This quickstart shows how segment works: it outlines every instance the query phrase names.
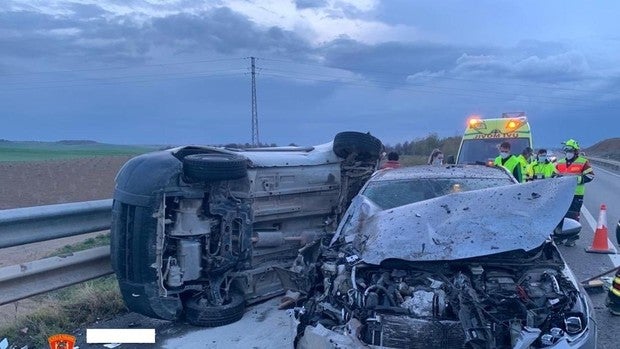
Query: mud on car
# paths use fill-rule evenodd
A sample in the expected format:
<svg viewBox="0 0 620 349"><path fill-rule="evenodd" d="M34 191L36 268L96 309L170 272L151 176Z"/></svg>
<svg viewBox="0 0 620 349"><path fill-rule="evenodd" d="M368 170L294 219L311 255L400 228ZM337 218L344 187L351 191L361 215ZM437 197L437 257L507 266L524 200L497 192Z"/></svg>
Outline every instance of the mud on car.
<svg viewBox="0 0 620 349"><path fill-rule="evenodd" d="M589 299L562 258L550 235L559 228L566 234L581 228L578 222L562 218L571 201L575 183L564 178L519 184L503 169L480 166L423 166L377 172L350 205L332 239L314 242L303 248L291 269L278 271L286 289L300 295L300 307L295 308L295 348L478 348L594 348L596 344L596 328Z"/></svg>
<svg viewBox="0 0 620 349"><path fill-rule="evenodd" d="M281 293L282 288L273 268L290 266L300 247L334 230L351 200L375 170L382 146L380 141L369 134L354 132L341 132L329 143L312 147L259 148L246 150L197 146L182 147L141 155L127 162L117 175L114 196L111 245L112 263L125 303L130 310L150 317L172 320L184 318L191 324L206 326L219 326L237 321L242 317L246 304L269 298Z"/></svg>

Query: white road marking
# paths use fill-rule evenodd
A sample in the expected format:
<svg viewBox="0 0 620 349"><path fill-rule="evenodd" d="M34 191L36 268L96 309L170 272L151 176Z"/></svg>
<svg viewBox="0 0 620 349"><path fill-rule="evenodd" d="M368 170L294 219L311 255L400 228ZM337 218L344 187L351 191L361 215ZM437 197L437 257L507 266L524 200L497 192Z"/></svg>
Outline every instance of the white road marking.
<svg viewBox="0 0 620 349"><path fill-rule="evenodd" d="M596 232L597 222L585 206L582 206L581 211L583 216L592 229L593 232ZM616 267L620 266L620 255L617 254L617 250L616 248L609 238L609 233L608 236L608 245L614 250L614 254L607 254L611 260L612 264Z"/></svg>
<svg viewBox="0 0 620 349"><path fill-rule="evenodd" d="M604 169L599 166L595 166L595 170L597 171L601 171L608 174L613 176L618 177L620 178L620 175L616 173L614 173L608 170Z"/></svg>

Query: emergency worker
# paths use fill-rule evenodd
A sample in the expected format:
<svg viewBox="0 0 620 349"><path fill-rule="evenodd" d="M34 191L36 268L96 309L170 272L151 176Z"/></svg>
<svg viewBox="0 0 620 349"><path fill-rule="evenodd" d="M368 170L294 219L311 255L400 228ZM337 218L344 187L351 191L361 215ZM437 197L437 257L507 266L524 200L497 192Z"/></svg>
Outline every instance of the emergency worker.
<svg viewBox="0 0 620 349"><path fill-rule="evenodd" d="M527 166L526 171L526 181L530 181L538 179L546 179L551 178L557 176L556 165L549 161L547 154L547 149L539 149L537 153L536 159Z"/></svg>
<svg viewBox="0 0 620 349"><path fill-rule="evenodd" d="M563 143L564 147L565 157L557 161L556 168L558 174L562 176L575 176L577 180L577 185L571 205L565 217L574 219L579 221L580 215L580 210L582 206L585 192L585 184L593 180L594 176L593 170L588 160L584 157L579 155L580 148L577 142L572 139L570 139ZM579 237L578 233L574 238L569 239L565 244L567 246L574 246L576 241Z"/></svg>
<svg viewBox="0 0 620 349"><path fill-rule="evenodd" d="M620 316L620 268L617 268L611 287L609 288L605 304L611 313L614 315ZM620 220L616 227L616 236L620 244Z"/></svg>
<svg viewBox="0 0 620 349"><path fill-rule="evenodd" d="M521 167L521 171L523 178L523 182L525 182L526 177L525 175L527 168L532 161L533 153L533 149L529 146L525 148L524 149L521 154L517 157L520 163Z"/></svg>
<svg viewBox="0 0 620 349"><path fill-rule="evenodd" d="M521 168L521 164L518 158L511 154L511 146L509 142L502 142L500 145L500 155L494 159L494 166L500 166L506 168L515 178L518 182L522 182L523 178Z"/></svg>

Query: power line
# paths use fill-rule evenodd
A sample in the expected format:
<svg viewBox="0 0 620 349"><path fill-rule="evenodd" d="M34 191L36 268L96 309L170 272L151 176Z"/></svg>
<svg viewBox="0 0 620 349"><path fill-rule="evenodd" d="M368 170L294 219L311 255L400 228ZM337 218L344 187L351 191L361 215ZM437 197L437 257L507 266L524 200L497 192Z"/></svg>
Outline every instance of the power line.
<svg viewBox="0 0 620 349"><path fill-rule="evenodd" d="M407 76L416 75L436 79L452 80L459 81L501 85L510 86L515 86L531 88L536 88L556 90L560 90L582 92L596 92L592 90L577 89L573 88L550 86L545 86L529 84L513 83L498 81L494 81L470 79L459 78L420 73L412 74L404 74L395 72L363 69L363 73L374 73L388 75ZM261 60L295 64L315 67L344 70L359 73L360 70L337 67L332 67L324 65L287 60L281 59L261 58Z"/></svg>
<svg viewBox="0 0 620 349"><path fill-rule="evenodd" d="M404 83L407 86L431 88L441 90L449 90L467 92L472 92L472 90L463 88L444 86L436 86L421 84L416 84L408 82L401 82L384 80L370 79L365 79L362 81L366 81L386 85L382 87L391 88L401 87ZM519 96L541 100L565 100L569 102L581 102L588 103L590 100L574 98L575 97L549 96L521 94ZM296 74L300 75L325 77L343 80L347 80L358 81L354 79L335 75L308 73L304 73L277 69L263 68L266 71L271 71ZM491 91L482 89L477 89L473 92L481 92L499 96L514 97L516 93L508 92L503 92L495 90Z"/></svg>
<svg viewBox="0 0 620 349"><path fill-rule="evenodd" d="M510 93L498 91L475 90L444 86L414 85L410 83L404 86L402 82L383 80L363 80L335 75L311 73L265 68L258 69L255 64L257 57L250 57L254 63L251 69L252 79L252 118L252 131L253 141L258 142L258 127L256 97L256 70L265 70L264 75L299 80L341 84L353 86L387 88L395 90L411 91L422 93L441 94L487 99L506 100L506 97L511 98L519 97L530 98L534 102L544 104L552 104L577 107L588 107L592 105L578 105L573 102L591 102L585 100L556 96L527 95L523 94L517 95ZM0 86L0 92L40 89L52 89L102 85L109 85L133 83L144 83L157 81L235 75L241 70L247 69L237 68L239 69L227 69L199 72L185 72L116 76L117 77L40 81L34 83L51 85L3 89ZM90 83L83 83L66 85L65 83L87 81L94 81ZM566 100L574 103L570 104L558 102L558 100ZM194 62L210 62L223 60L203 60ZM173 76L177 74L193 74L190 76ZM332 80L312 78L314 77L324 77ZM183 64L191 62L178 62L173 64ZM273 61L289 61L269 59ZM256 113L256 122L253 120ZM161 66L165 64L152 65Z"/></svg>
<svg viewBox="0 0 620 349"><path fill-rule="evenodd" d="M232 72L242 70L240 69L236 69L226 73L214 73L198 74L190 76L181 76L140 80L115 81L105 82L99 82L79 84L50 86L38 86L18 88L8 89L0 89L0 92L8 92L29 90L48 89L55 89L79 87L99 86L123 84L144 83L159 81L187 79L192 79L210 77L242 75L242 72Z"/></svg>
<svg viewBox="0 0 620 349"><path fill-rule="evenodd" d="M236 68L232 69L226 69L207 71L189 71L169 73L150 74L132 75L128 75L104 77L86 77L77 79L63 80L32 81L28 82L22 81L17 81L4 83L3 86L9 85L34 84L59 84L73 82L82 82L86 81L103 82L109 82L110 80L121 79L146 78L156 77L163 76L171 76L179 74L194 74L201 75L215 73L243 70L246 68ZM39 86L42 87L47 87L45 86Z"/></svg>
<svg viewBox="0 0 620 349"><path fill-rule="evenodd" d="M263 75L293 79L294 80L313 81L329 83L340 84L364 87L369 87L390 88L396 90L410 91L415 92L431 94L438 94L438 91L426 90L415 87L411 88L384 86L377 84L366 84L353 81L340 81L319 79L299 77L274 73L266 72ZM466 93L447 92L443 91L442 94L485 99L505 100L507 99L504 97L483 95ZM594 106L592 105L581 105L547 101L535 101L535 103L544 104L550 104L577 107L582 107L586 108ZM441 89L442 87L423 86L429 88ZM511 97L520 97L517 95L511 95ZM534 98L532 97L524 96L522 97Z"/></svg>
<svg viewBox="0 0 620 349"><path fill-rule="evenodd" d="M84 72L104 71L109 70L121 70L137 68L152 67L163 67L177 65L181 65L203 63L209 63L229 61L235 61L244 59L240 57L238 58L232 58L205 60L186 61L178 62L161 63L153 64L132 65L113 67L88 68L80 69L74 69L51 71L26 72L18 73L0 74L0 76L19 76L26 75L49 74L63 73Z"/></svg>

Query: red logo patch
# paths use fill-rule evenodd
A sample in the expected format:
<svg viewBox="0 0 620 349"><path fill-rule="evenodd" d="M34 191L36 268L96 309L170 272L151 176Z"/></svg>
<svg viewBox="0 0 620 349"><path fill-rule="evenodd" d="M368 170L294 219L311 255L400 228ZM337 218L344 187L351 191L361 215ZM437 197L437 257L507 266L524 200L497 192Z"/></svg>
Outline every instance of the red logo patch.
<svg viewBox="0 0 620 349"><path fill-rule="evenodd" d="M50 344L50 349L73 349L75 344L76 338L73 336L66 334L57 334L48 338L49 346Z"/></svg>

